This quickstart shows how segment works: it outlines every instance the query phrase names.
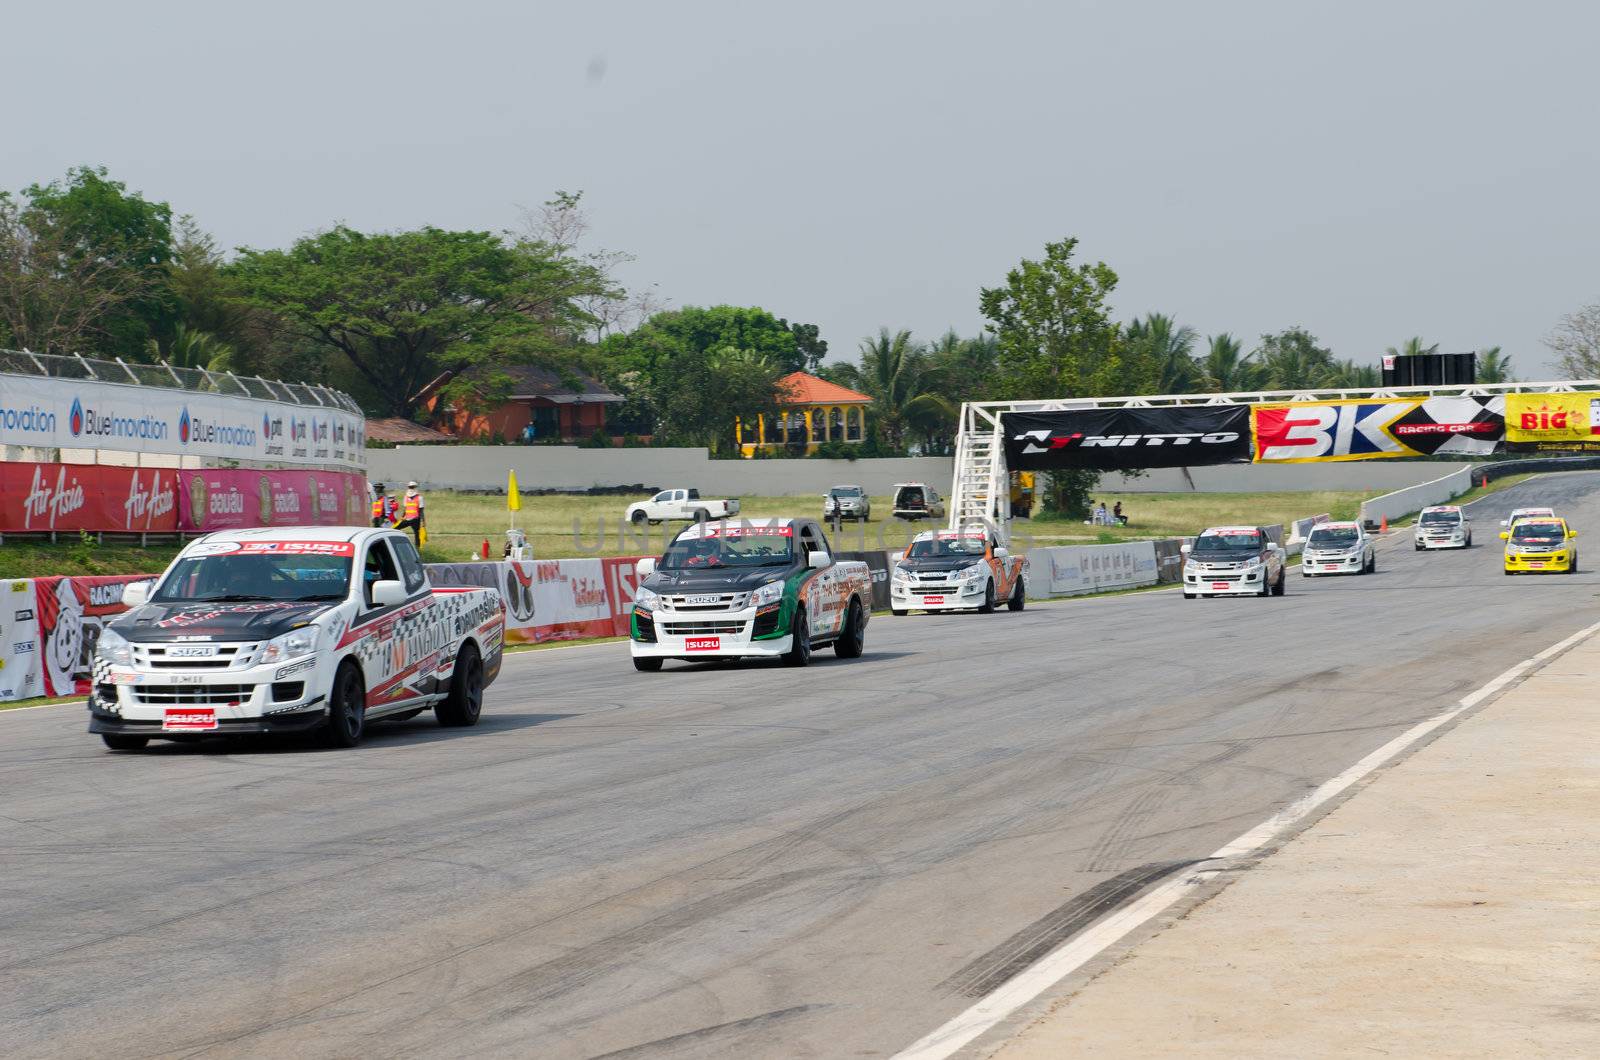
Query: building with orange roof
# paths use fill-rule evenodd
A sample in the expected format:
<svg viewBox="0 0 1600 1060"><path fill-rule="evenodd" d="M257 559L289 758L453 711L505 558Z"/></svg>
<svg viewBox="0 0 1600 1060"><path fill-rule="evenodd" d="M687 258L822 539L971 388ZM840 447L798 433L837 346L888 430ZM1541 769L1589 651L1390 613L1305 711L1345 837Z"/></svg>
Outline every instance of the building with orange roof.
<svg viewBox="0 0 1600 1060"><path fill-rule="evenodd" d="M781 410L776 422L769 422L765 416L760 416L753 432L737 419L735 425L737 440L743 457L752 457L759 448L768 452L811 452L826 442L862 443L866 436L865 411L872 402L872 397L807 373L796 371L778 380L778 404Z"/></svg>

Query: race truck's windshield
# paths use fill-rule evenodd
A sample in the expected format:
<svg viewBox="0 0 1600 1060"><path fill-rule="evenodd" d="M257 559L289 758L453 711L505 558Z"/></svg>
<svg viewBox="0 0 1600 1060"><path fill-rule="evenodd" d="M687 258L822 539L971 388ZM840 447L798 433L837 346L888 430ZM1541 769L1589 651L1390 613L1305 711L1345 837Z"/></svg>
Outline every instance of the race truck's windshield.
<svg viewBox="0 0 1600 1060"><path fill-rule="evenodd" d="M1564 527L1559 522L1539 521L1525 521L1517 523L1512 531L1510 541L1519 544L1556 544L1564 541L1566 536Z"/></svg>
<svg viewBox="0 0 1600 1060"><path fill-rule="evenodd" d="M767 566L789 566L793 561L793 528L789 526L773 527L754 527L707 527L703 536L681 537L669 546L659 565L661 570L735 568Z"/></svg>
<svg viewBox="0 0 1600 1060"><path fill-rule="evenodd" d="M915 541L912 545L909 554L910 558L981 557L986 553L985 537L972 535L938 535L933 538Z"/></svg>
<svg viewBox="0 0 1600 1060"><path fill-rule="evenodd" d="M348 593L354 547L347 544L317 542L340 550L333 552L299 552L245 553L241 551L181 557L151 597L155 603L342 600Z"/></svg>
<svg viewBox="0 0 1600 1060"><path fill-rule="evenodd" d="M1197 537L1191 550L1193 554L1214 556L1232 554L1239 554L1259 551L1263 541L1258 531L1226 531L1209 531Z"/></svg>
<svg viewBox="0 0 1600 1060"><path fill-rule="evenodd" d="M1461 512L1450 512L1436 511L1434 512L1424 512L1420 518L1420 523L1425 526L1436 525L1454 526L1461 521Z"/></svg>
<svg viewBox="0 0 1600 1060"><path fill-rule="evenodd" d="M1358 530L1354 527L1340 527L1338 528L1317 528L1313 530L1309 538L1308 544L1315 548L1340 548L1354 545L1359 539Z"/></svg>

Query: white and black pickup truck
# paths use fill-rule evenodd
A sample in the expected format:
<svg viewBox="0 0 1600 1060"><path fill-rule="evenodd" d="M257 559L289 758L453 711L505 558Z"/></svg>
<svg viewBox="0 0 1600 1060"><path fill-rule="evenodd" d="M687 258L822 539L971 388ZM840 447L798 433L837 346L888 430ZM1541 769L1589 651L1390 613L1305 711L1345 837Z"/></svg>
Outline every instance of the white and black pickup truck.
<svg viewBox="0 0 1600 1060"><path fill-rule="evenodd" d="M207 737L318 731L331 746L357 745L369 721L409 719L430 706L443 726L469 726L478 722L485 688L501 670L505 608L496 590L432 588L411 539L390 529L302 527L218 532L188 544L156 583L131 583L123 592L130 609L102 630L93 663L89 729L114 750L138 750L151 739L187 740Z"/></svg>

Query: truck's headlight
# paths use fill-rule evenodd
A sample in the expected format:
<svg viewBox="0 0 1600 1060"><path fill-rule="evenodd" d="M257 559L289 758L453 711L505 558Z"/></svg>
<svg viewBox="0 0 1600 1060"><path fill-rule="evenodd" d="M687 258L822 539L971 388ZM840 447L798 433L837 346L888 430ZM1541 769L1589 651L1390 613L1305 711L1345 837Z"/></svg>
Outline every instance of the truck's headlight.
<svg viewBox="0 0 1600 1060"><path fill-rule="evenodd" d="M908 567L901 565L896 565L893 570L893 580L899 581L904 580L909 580L910 575L910 571Z"/></svg>
<svg viewBox="0 0 1600 1060"><path fill-rule="evenodd" d="M752 603L758 607L765 606L779 602L783 595L785 584L784 580L777 580L761 586L752 594Z"/></svg>
<svg viewBox="0 0 1600 1060"><path fill-rule="evenodd" d="M660 600L659 594L653 590L641 586L635 590L634 602L637 607L647 610L654 610L659 608Z"/></svg>
<svg viewBox="0 0 1600 1060"><path fill-rule="evenodd" d="M963 580L970 582L977 581L987 576L988 572L988 568L986 564L982 563L978 563L964 569L963 574Z"/></svg>
<svg viewBox="0 0 1600 1060"><path fill-rule="evenodd" d="M131 643L113 629L105 628L101 633L97 642L96 654L106 662L116 665L133 665Z"/></svg>
<svg viewBox="0 0 1600 1060"><path fill-rule="evenodd" d="M309 626L293 630L270 641L265 648L259 661L262 664L273 664L308 654L315 650L317 642L317 626Z"/></svg>

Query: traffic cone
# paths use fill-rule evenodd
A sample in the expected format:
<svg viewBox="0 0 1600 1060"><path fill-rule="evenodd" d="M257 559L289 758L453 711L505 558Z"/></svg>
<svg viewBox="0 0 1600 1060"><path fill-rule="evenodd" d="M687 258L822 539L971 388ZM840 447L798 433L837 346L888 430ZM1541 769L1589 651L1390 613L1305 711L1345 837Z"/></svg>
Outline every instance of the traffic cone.
<svg viewBox="0 0 1600 1060"><path fill-rule="evenodd" d="M1387 533L1388 529L1388 521L1386 515L1381 518L1380 529L1380 533Z"/></svg>

